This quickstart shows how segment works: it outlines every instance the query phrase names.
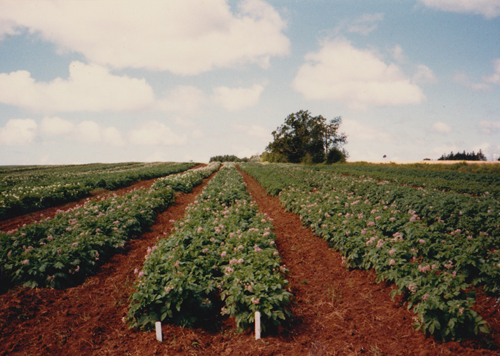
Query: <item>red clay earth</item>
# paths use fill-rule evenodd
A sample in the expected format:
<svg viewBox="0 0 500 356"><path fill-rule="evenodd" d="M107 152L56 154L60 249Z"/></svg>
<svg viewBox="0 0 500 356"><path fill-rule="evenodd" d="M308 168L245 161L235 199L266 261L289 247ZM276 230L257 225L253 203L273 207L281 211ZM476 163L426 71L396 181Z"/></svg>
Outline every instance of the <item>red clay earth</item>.
<svg viewBox="0 0 500 356"><path fill-rule="evenodd" d="M109 190L101 189L95 190L90 197L85 198L59 206L38 211L24 215L8 219L0 222L0 231L7 231L19 228L25 224L27 224L49 218L50 219L54 217L58 212L65 211L83 206L88 201L109 196L116 195L120 196L128 193L136 189L147 189L155 182L157 178L154 179L137 181L126 187L110 191Z"/></svg>
<svg viewBox="0 0 500 356"><path fill-rule="evenodd" d="M124 253L115 256L103 266L98 274L89 278L80 286L64 290L16 288L0 296L0 355L271 355L499 355L499 338L498 309L493 298L480 296L478 310L491 323L492 334L460 343L454 342L440 343L412 328L414 314L389 297L390 286L375 283L375 273L363 271L350 271L343 267L340 254L329 249L325 241L312 235L311 230L304 228L296 215L284 211L277 198L268 196L256 181L243 174L251 194L262 210L274 220L279 251L290 273L288 277L295 300L290 309L294 318L284 327L271 334L264 334L261 340L255 342L253 332L235 333L232 319L222 319L218 330L189 329L167 324L163 326L164 342L157 342L154 331L145 332L129 329L121 320L127 314L128 301L135 278L134 269L142 267L146 250L160 238L167 238L174 221L183 217L186 206L193 201L207 183L207 179L191 193L179 195L175 204L160 215L151 232L145 233L141 238L127 243Z"/></svg>
<svg viewBox="0 0 500 356"><path fill-rule="evenodd" d="M125 187L110 191L105 189L97 189L93 192L92 192L90 197L85 198L59 206L38 211L24 215L8 219L0 222L0 231L7 231L16 229L24 225L44 219L51 219L61 211L65 211L82 206L88 201L113 195L121 196L137 189L147 189L153 185L153 183L159 178L153 178L155 179L143 180L132 183ZM206 166L205 164L200 164L190 169L194 169Z"/></svg>

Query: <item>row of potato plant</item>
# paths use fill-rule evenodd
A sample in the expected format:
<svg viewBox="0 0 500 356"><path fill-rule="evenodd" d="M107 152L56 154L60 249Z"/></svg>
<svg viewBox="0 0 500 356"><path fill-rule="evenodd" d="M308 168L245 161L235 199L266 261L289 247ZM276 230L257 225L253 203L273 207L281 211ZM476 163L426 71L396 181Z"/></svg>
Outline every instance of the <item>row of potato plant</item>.
<svg viewBox="0 0 500 356"><path fill-rule="evenodd" d="M290 316L287 306L290 302L291 295L285 275L288 271L280 263L280 257L275 245L275 236L271 219L258 211L258 207L251 199L241 176L233 164L226 164L209 183L202 194L188 207L184 218L176 222L171 236L161 240L153 247L148 250L143 268L138 274L138 279L131 300L128 318L131 327L150 328L158 321L167 321L186 326L203 325L204 322L213 323L217 314L233 316L240 331L253 323L256 310L261 312L263 325L278 325Z"/></svg>
<svg viewBox="0 0 500 356"><path fill-rule="evenodd" d="M259 165L241 164L242 168L252 175L265 187L278 194L283 205L300 216L303 223L313 229L316 235L321 236L343 254L347 266L351 268L374 269L380 281L394 282L398 288L393 291L402 295L417 315L416 327L443 339L460 339L470 334L488 331L486 323L472 308L475 302L473 287L479 286L498 297L500 290L500 203L493 198L485 196L476 198L463 194L447 193L401 186L366 178L347 177L327 171L279 165Z"/></svg>
<svg viewBox="0 0 500 356"><path fill-rule="evenodd" d="M87 176L91 178L97 176L104 180L110 175L122 173L141 172L147 175L150 170L161 169L167 166L179 164L175 162L126 162L124 163L99 163L72 165L50 165L20 166L0 166L0 191L20 185L32 185L41 186L48 185L62 181L66 182L86 180Z"/></svg>
<svg viewBox="0 0 500 356"><path fill-rule="evenodd" d="M174 190L169 186L162 186L136 190L126 195L92 200L79 207L57 214L54 219L43 220L5 233L0 233L0 272L4 285L20 284L30 287L52 287L59 288L76 284L89 275L95 273L101 262L122 248L127 240L138 235L149 227L154 221L156 214L174 203ZM184 179L190 183L191 188L199 183L200 175L206 177L218 169L220 164L213 164L183 175Z"/></svg>
<svg viewBox="0 0 500 356"><path fill-rule="evenodd" d="M23 171L11 174L5 174L0 182L0 220L34 211L56 206L68 202L77 200L88 195L95 189L99 188L113 190L127 185L133 182L144 179L151 179L181 172L193 167L196 163L173 163L153 163L131 164L113 165L108 169L99 169L99 165L85 165L81 168L72 166L58 166L52 169L46 168L41 168L39 173L37 170Z"/></svg>
<svg viewBox="0 0 500 356"><path fill-rule="evenodd" d="M365 164L359 164L353 163L349 164L334 165L327 167L322 167L322 170L326 170L341 174L346 174L361 177L370 177L379 180L387 180L401 185L406 184L412 186L416 186L435 189L443 191L449 191L479 195L492 195L500 199L500 175L497 173L475 173L451 171L435 171L425 168L425 165L419 165L424 168L419 168L400 166Z"/></svg>

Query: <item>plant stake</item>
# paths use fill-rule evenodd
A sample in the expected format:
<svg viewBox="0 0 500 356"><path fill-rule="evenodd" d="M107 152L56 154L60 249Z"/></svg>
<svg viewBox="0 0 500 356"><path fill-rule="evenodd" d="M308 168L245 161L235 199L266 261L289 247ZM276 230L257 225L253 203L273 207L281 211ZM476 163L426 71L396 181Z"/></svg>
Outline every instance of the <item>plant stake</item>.
<svg viewBox="0 0 500 356"><path fill-rule="evenodd" d="M259 340L261 337L261 326L260 319L261 315L259 311L256 311L255 314L255 340Z"/></svg>
<svg viewBox="0 0 500 356"><path fill-rule="evenodd" d="M161 342L163 341L162 334L162 328L161 321L157 321L155 324L156 330L156 336L157 340Z"/></svg>

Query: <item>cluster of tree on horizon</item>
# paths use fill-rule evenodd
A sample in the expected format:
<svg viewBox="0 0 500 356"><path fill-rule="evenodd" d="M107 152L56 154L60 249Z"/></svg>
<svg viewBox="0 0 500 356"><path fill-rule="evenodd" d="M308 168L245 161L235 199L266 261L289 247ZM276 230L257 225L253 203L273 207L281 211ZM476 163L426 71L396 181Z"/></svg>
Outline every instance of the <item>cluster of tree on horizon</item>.
<svg viewBox="0 0 500 356"><path fill-rule="evenodd" d="M210 158L209 162L246 162L253 161L257 160L258 162L259 157L258 155L250 157L251 158L243 157L245 158L240 158L235 155L218 155Z"/></svg>
<svg viewBox="0 0 500 356"><path fill-rule="evenodd" d="M342 146L347 143L347 137L345 133L339 133L339 127L342 121L340 116L328 121L322 116L312 116L308 110L301 110L286 117L284 123L273 132L273 141L269 143L262 155L255 155L250 158L240 158L234 155L219 155L210 158L210 162L216 161L225 162L238 162L261 161L275 163L329 164L347 161L348 153ZM437 160L478 161L488 161L482 150L469 152L463 152L444 154ZM431 160L427 158L423 160Z"/></svg>
<svg viewBox="0 0 500 356"><path fill-rule="evenodd" d="M310 164L317 163L325 163L329 164L339 162L345 162L349 154L342 147L347 141L347 136L343 133L338 132L342 120L340 116L328 121L322 116L312 116L308 111L301 110L288 116L283 124L274 131L272 133L274 140L266 147L266 151L261 155L261 160L269 162L296 163Z"/></svg>
<svg viewBox="0 0 500 356"><path fill-rule="evenodd" d="M469 153L464 151L461 153L453 153L453 151L449 154L444 154L437 160L456 160L475 161L487 161L487 159L485 155L484 155L480 149L478 153L476 153L473 151Z"/></svg>

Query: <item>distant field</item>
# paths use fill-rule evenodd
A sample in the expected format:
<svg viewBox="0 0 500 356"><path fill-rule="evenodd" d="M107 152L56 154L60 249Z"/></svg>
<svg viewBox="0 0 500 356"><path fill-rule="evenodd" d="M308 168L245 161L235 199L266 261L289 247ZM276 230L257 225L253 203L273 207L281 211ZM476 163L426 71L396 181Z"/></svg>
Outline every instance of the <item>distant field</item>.
<svg viewBox="0 0 500 356"><path fill-rule="evenodd" d="M389 164L393 163L398 164L439 164L448 165L457 164L461 163L472 164L472 165L477 164L481 165L485 164L500 165L500 161L463 161L451 160L445 161L447 160L416 161L394 161L390 160L392 161L377 161L371 162L369 163L380 164ZM358 162L351 162L354 163L360 163Z"/></svg>

